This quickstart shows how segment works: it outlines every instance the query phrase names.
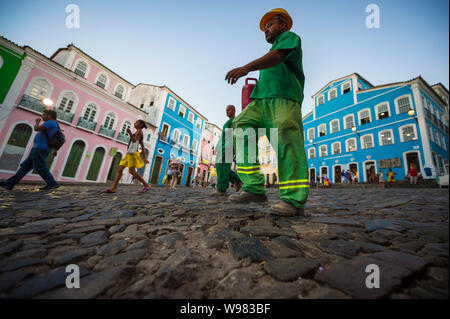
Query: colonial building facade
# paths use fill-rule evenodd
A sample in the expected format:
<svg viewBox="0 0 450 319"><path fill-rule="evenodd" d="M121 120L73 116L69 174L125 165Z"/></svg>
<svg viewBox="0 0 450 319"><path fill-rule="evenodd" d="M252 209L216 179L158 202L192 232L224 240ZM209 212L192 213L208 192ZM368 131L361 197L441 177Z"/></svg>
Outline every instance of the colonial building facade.
<svg viewBox="0 0 450 319"><path fill-rule="evenodd" d="M448 172L448 149L449 145L448 130L448 91L440 84L432 87L420 76L410 81L374 86L358 74L354 74L331 81L313 96L315 104L313 110L303 118L305 141L305 148L308 159L309 172L311 183L318 175L326 176L335 183L341 182L341 170L351 170L357 173L360 182L367 182L369 176L383 170L386 175L389 168L396 173L396 179L404 179L411 164L415 164L424 178L434 178L438 175Z"/></svg>
<svg viewBox="0 0 450 319"><path fill-rule="evenodd" d="M217 148L222 132L220 128L214 124L207 122L202 133L201 142L201 150L200 157L198 157L198 163L197 167L196 176L200 176L201 180L204 182L208 182L211 171L215 170L215 165L217 153Z"/></svg>

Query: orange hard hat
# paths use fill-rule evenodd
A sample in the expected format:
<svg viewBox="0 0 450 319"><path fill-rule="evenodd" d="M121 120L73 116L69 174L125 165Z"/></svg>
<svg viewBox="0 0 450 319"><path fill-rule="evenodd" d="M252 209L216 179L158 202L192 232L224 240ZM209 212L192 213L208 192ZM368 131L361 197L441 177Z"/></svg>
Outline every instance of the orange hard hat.
<svg viewBox="0 0 450 319"><path fill-rule="evenodd" d="M285 18L288 22L288 30L290 30L292 26L293 22L291 17L286 10L285 10L281 8L275 8L277 9L273 9L267 13L263 16L260 22L260 27L261 31L264 31L266 25L269 20L275 16L279 15Z"/></svg>

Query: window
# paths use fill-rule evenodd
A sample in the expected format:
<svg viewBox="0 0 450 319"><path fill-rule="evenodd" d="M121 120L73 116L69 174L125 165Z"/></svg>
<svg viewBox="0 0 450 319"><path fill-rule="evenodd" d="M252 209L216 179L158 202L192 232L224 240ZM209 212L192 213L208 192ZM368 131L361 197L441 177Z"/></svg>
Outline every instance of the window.
<svg viewBox="0 0 450 319"><path fill-rule="evenodd" d="M86 77L85 76L87 69L87 64L85 62L81 61L77 64L77 65L74 71L77 74L82 77Z"/></svg>
<svg viewBox="0 0 450 319"><path fill-rule="evenodd" d="M148 134L147 137L146 141L149 142L150 142L151 138L151 134Z"/></svg>
<svg viewBox="0 0 450 319"><path fill-rule="evenodd" d="M309 130L308 128L307 135L308 140L312 140L316 137L315 136L314 128L310 128Z"/></svg>
<svg viewBox="0 0 450 319"><path fill-rule="evenodd" d="M318 97L318 106L322 105L323 103L324 105L324 95L322 95Z"/></svg>
<svg viewBox="0 0 450 319"><path fill-rule="evenodd" d="M435 141L438 146L442 146L440 144L440 136L438 131L436 129L435 134Z"/></svg>
<svg viewBox="0 0 450 319"><path fill-rule="evenodd" d="M96 85L104 89L105 89L107 80L107 78L105 74L100 74L97 80Z"/></svg>
<svg viewBox="0 0 450 319"><path fill-rule="evenodd" d="M334 133L339 132L339 120L333 120L332 122L331 120L330 127L331 133Z"/></svg>
<svg viewBox="0 0 450 319"><path fill-rule="evenodd" d="M359 121L360 125L367 124L371 122L370 110L368 109L363 109L365 110L361 110L358 114L359 118Z"/></svg>
<svg viewBox="0 0 450 319"><path fill-rule="evenodd" d="M141 109L143 109L145 105L145 99L142 99L140 106Z"/></svg>
<svg viewBox="0 0 450 319"><path fill-rule="evenodd" d="M190 112L189 111L188 117L188 121L191 123L195 122L194 121L194 113Z"/></svg>
<svg viewBox="0 0 450 319"><path fill-rule="evenodd" d="M392 130L384 130L379 133L379 142L381 146L390 145L394 143L393 139L393 135Z"/></svg>
<svg viewBox="0 0 450 319"><path fill-rule="evenodd" d="M326 124L321 124L320 126L319 124L318 131L318 135L319 137L327 135L326 134Z"/></svg>
<svg viewBox="0 0 450 319"><path fill-rule="evenodd" d="M431 111L429 112L434 113L434 109L430 101L427 101L427 108Z"/></svg>
<svg viewBox="0 0 450 319"><path fill-rule="evenodd" d="M122 85L118 85L114 94L116 96L121 99L123 98L124 91L124 87Z"/></svg>
<svg viewBox="0 0 450 319"><path fill-rule="evenodd" d="M330 89L328 96L328 100L330 101L336 98L337 96L337 89L335 88L331 90Z"/></svg>
<svg viewBox="0 0 450 319"><path fill-rule="evenodd" d="M332 153L333 155L340 154L341 154L341 146L340 142L336 142L332 144Z"/></svg>
<svg viewBox="0 0 450 319"><path fill-rule="evenodd" d="M345 83L342 86L342 94L345 94L351 91L351 84L349 81Z"/></svg>
<svg viewBox="0 0 450 319"><path fill-rule="evenodd" d="M108 113L105 119L103 127L110 129L113 129L116 117L114 113L110 112L111 113Z"/></svg>
<svg viewBox="0 0 450 319"><path fill-rule="evenodd" d="M445 136L443 135L441 135L441 143L442 149L443 147L446 151L447 149Z"/></svg>
<svg viewBox="0 0 450 319"><path fill-rule="evenodd" d="M201 129L202 123L202 119L200 118L198 118L196 123L196 127L199 129Z"/></svg>
<svg viewBox="0 0 450 319"><path fill-rule="evenodd" d="M310 159L314 159L315 157L315 148L310 148L308 152L308 156L309 154L308 158Z"/></svg>
<svg viewBox="0 0 450 319"><path fill-rule="evenodd" d="M347 129L351 129L354 125L354 115L353 114L345 116L344 121L344 128Z"/></svg>
<svg viewBox="0 0 450 319"><path fill-rule="evenodd" d="M69 92L67 93L65 93L59 104L58 108L57 109L64 112L71 113L76 98L74 94Z"/></svg>
<svg viewBox="0 0 450 319"><path fill-rule="evenodd" d="M189 147L190 136L186 135L184 135L183 138L183 144L185 147Z"/></svg>
<svg viewBox="0 0 450 319"><path fill-rule="evenodd" d="M399 128L400 132L401 142L406 142L411 141L416 139L416 130L415 125L406 125Z"/></svg>
<svg viewBox="0 0 450 319"><path fill-rule="evenodd" d="M396 99L395 98L395 102L397 114L407 113L411 108L411 104L409 95L405 95L407 96L402 96Z"/></svg>
<svg viewBox="0 0 450 319"><path fill-rule="evenodd" d="M355 138L351 138L351 139L346 140L346 151L349 152L356 151L357 149L356 144L356 140Z"/></svg>
<svg viewBox="0 0 450 319"><path fill-rule="evenodd" d="M95 116L97 112L97 107L92 103L90 103L86 108L83 117L83 119L86 120L93 122L95 118Z"/></svg>
<svg viewBox="0 0 450 319"><path fill-rule="evenodd" d="M180 131L177 129L176 128L173 132L172 139L173 142L178 143L180 142Z"/></svg>
<svg viewBox="0 0 450 319"><path fill-rule="evenodd" d="M428 133L428 135L431 141L434 142L434 138L433 131L430 125L427 125Z"/></svg>
<svg viewBox="0 0 450 319"><path fill-rule="evenodd" d="M320 157L324 157L327 156L327 145L321 145L319 149L320 151Z"/></svg>
<svg viewBox="0 0 450 319"><path fill-rule="evenodd" d="M370 134L369 134L361 137L361 148L364 149L372 148L374 147L373 140L373 136Z"/></svg>
<svg viewBox="0 0 450 319"><path fill-rule="evenodd" d="M362 86L361 82L358 82L358 90L362 90Z"/></svg>
<svg viewBox="0 0 450 319"><path fill-rule="evenodd" d="M192 147L192 148L195 152L197 150L198 142L197 140L193 140Z"/></svg>
<svg viewBox="0 0 450 319"><path fill-rule="evenodd" d="M182 105L180 104L179 108L178 115L184 118L186 110L186 108Z"/></svg>
<svg viewBox="0 0 450 319"><path fill-rule="evenodd" d="M124 122L122 126L121 133L123 134L127 134L127 129L130 129L131 130L132 125L131 121L128 120Z"/></svg>
<svg viewBox="0 0 450 319"><path fill-rule="evenodd" d="M173 112L175 109L175 107L176 103L174 99L170 97L169 96L168 107L168 108L172 110Z"/></svg>
<svg viewBox="0 0 450 319"><path fill-rule="evenodd" d="M168 134L170 127L168 124L164 123L162 127L162 129L160 135L160 139L163 141L167 142L168 140Z"/></svg>
<svg viewBox="0 0 450 319"><path fill-rule="evenodd" d="M389 107L388 103L382 103L378 105L377 105L375 109L376 109L376 113L377 119L378 120L382 119L387 118L390 116Z"/></svg>
<svg viewBox="0 0 450 319"><path fill-rule="evenodd" d="M14 171L18 168L22 158L24 154L29 140L32 134L32 129L30 125L26 124L17 124L14 128L3 151L2 155L0 159L0 168L5 170Z"/></svg>
<svg viewBox="0 0 450 319"><path fill-rule="evenodd" d="M39 80L34 80L29 94L30 96L35 98L39 100L41 100L46 97L47 93L49 90L50 86L48 81L44 79L37 79Z"/></svg>
<svg viewBox="0 0 450 319"><path fill-rule="evenodd" d="M425 108L429 110L429 105L428 107L426 99L422 94L421 97L422 103Z"/></svg>

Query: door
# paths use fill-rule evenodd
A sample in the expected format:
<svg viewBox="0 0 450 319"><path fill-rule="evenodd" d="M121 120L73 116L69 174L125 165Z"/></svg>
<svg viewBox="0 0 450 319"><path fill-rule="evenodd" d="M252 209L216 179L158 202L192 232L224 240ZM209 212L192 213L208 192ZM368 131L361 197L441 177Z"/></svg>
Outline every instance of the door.
<svg viewBox="0 0 450 319"><path fill-rule="evenodd" d="M417 152L410 152L412 153L407 153L406 157L407 165L407 171L411 166L411 164L414 164L419 172L421 171L420 164Z"/></svg>
<svg viewBox="0 0 450 319"><path fill-rule="evenodd" d="M24 153L29 140L32 133L32 130L30 126L26 124L17 124L14 128L7 143L5 147L2 155L0 159L0 169L8 170L12 171L16 171L18 168Z"/></svg>
<svg viewBox="0 0 450 319"><path fill-rule="evenodd" d="M326 177L328 177L328 168L326 167L322 167L321 170L321 178L323 183L323 179Z"/></svg>
<svg viewBox="0 0 450 319"><path fill-rule="evenodd" d="M192 167L188 167L188 171L186 181L186 186L189 186L191 182L191 180L193 169Z"/></svg>
<svg viewBox="0 0 450 319"><path fill-rule="evenodd" d="M121 153L117 152L115 156L113 158L108 174L107 180L110 181L114 181L117 170L122 157Z"/></svg>
<svg viewBox="0 0 450 319"><path fill-rule="evenodd" d="M75 178L77 171L82 159L83 151L84 153L85 144L82 140L78 140L73 144L66 163L63 172L62 176L71 178Z"/></svg>
<svg viewBox="0 0 450 319"><path fill-rule="evenodd" d="M370 161L372 162L367 162L364 164L365 168L366 178L366 182L373 182L375 177L375 162L374 162Z"/></svg>
<svg viewBox="0 0 450 319"><path fill-rule="evenodd" d="M334 167L334 175L335 183L341 183L341 166L339 165Z"/></svg>
<svg viewBox="0 0 450 319"><path fill-rule="evenodd" d="M97 181L100 170L103 160L105 153L105 152L104 148L100 147L98 147L95 151L90 165L86 179L92 181Z"/></svg>
<svg viewBox="0 0 450 319"><path fill-rule="evenodd" d="M311 168L310 171L310 183L315 184L316 182L316 170L315 168Z"/></svg>
<svg viewBox="0 0 450 319"><path fill-rule="evenodd" d="M180 185L181 185L183 178L184 170L185 166L184 164L180 164L180 168L181 176L178 180L177 184Z"/></svg>
<svg viewBox="0 0 450 319"><path fill-rule="evenodd" d="M276 173L273 173L272 176L272 183L275 185L277 182L277 177Z"/></svg>
<svg viewBox="0 0 450 319"><path fill-rule="evenodd" d="M354 163L349 165L350 172L354 172L352 173L356 174L357 177L355 178L355 182L359 181L358 180L358 171L357 164Z"/></svg>
<svg viewBox="0 0 450 319"><path fill-rule="evenodd" d="M163 158L159 156L156 156L154 161L153 168L151 173L150 184L158 184L159 177L162 164Z"/></svg>

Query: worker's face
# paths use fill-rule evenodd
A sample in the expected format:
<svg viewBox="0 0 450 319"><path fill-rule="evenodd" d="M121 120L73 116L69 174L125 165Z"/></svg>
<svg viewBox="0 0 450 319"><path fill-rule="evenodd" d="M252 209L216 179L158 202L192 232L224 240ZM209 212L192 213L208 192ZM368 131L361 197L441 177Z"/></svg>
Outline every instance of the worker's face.
<svg viewBox="0 0 450 319"><path fill-rule="evenodd" d="M232 118L236 117L235 116L235 108L233 106L229 105L226 109L226 111L227 117Z"/></svg>
<svg viewBox="0 0 450 319"><path fill-rule="evenodd" d="M280 21L278 18L274 17L269 20L266 25L264 30L265 34L266 41L271 44L273 44L276 39L282 32L286 31L287 27L285 23Z"/></svg>

